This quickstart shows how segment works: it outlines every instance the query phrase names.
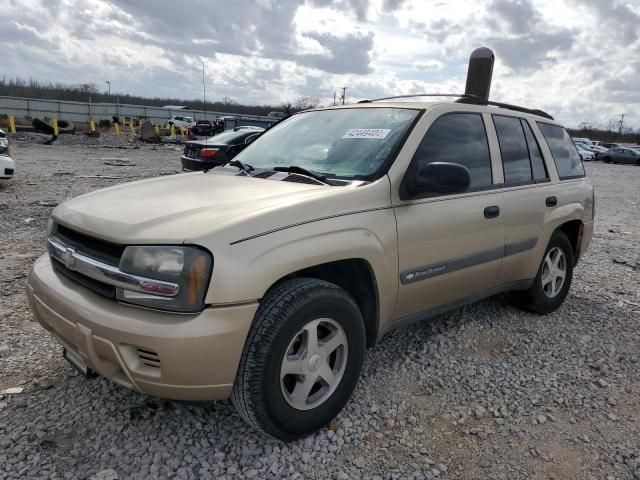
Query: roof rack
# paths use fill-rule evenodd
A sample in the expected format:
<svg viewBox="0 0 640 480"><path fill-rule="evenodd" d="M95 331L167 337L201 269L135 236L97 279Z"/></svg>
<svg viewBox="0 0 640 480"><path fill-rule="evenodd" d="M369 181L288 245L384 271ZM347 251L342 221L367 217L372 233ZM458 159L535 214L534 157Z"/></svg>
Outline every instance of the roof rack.
<svg viewBox="0 0 640 480"><path fill-rule="evenodd" d="M539 109L530 109L523 107L505 103L490 101L485 101L481 100L474 96L466 95L455 101L458 103L464 103L478 105L485 105L494 106L511 110L535 115L543 117L551 120L555 120L551 115Z"/></svg>
<svg viewBox="0 0 640 480"><path fill-rule="evenodd" d="M456 103L463 103L477 105L488 105L540 116L551 120L555 120L551 115L539 109L530 109L523 107L505 103L490 101L486 101L475 95L469 94L437 93L425 93L421 94L414 94L393 96L380 98L369 100L362 100L357 103L370 103L379 101L417 97L457 97Z"/></svg>
<svg viewBox="0 0 640 480"><path fill-rule="evenodd" d="M357 103L368 103L387 100L396 99L406 98L421 97L445 97L468 98L473 99L477 98L473 95L465 94L443 93L424 93L420 94L414 94L393 96L380 98L369 100L362 100Z"/></svg>

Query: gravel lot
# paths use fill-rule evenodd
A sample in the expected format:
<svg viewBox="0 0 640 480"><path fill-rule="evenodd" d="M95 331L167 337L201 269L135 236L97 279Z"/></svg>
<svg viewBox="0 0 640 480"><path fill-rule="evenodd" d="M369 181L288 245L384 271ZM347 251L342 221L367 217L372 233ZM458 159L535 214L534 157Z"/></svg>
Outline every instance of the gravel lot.
<svg viewBox="0 0 640 480"><path fill-rule="evenodd" d="M562 309L544 318L511 307L505 297L497 297L410 328L394 332L368 353L362 378L349 405L328 428L307 439L287 444L261 437L244 424L229 403L187 404L138 395L101 379L85 380L61 359L61 348L32 319L23 293L29 265L43 252L45 225L53 205L80 194L120 182L176 172L180 162L176 146L130 148L129 142L102 138L91 145L38 145L25 141L14 142L17 178L0 184L0 388L23 386L24 393L0 396L0 478L222 478L565 479L640 479L640 167L587 163L587 171L597 187L597 225L592 247L576 269L573 288ZM104 165L113 158L128 159L136 166ZM104 149L104 144L128 149ZM84 178L99 175L123 178Z"/></svg>

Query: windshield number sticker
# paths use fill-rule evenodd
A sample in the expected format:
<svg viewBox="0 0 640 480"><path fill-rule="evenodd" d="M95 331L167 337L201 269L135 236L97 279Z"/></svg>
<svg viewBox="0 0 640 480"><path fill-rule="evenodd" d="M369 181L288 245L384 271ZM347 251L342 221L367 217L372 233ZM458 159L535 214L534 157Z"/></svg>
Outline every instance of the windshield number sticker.
<svg viewBox="0 0 640 480"><path fill-rule="evenodd" d="M342 138L344 139L349 138L379 139L385 139L392 129L349 129Z"/></svg>

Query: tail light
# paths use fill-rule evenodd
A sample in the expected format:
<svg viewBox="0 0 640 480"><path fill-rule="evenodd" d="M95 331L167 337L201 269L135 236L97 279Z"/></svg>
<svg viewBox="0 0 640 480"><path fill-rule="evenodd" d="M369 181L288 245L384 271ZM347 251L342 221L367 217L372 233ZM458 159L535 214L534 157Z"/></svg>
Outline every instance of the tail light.
<svg viewBox="0 0 640 480"><path fill-rule="evenodd" d="M205 148L201 150L200 149L199 156L202 158L207 158L215 156L219 151L219 149L211 148Z"/></svg>

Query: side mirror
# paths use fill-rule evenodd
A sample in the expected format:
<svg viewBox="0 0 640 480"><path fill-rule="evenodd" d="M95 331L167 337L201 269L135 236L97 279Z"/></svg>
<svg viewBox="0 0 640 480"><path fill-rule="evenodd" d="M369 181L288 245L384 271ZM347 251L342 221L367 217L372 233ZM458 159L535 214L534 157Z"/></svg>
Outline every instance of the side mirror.
<svg viewBox="0 0 640 480"><path fill-rule="evenodd" d="M407 185L408 192L414 195L432 193L450 194L457 193L461 193L467 191L470 185L471 181L470 173L467 167L457 163L441 162L434 162L428 164L421 168L419 172Z"/></svg>

